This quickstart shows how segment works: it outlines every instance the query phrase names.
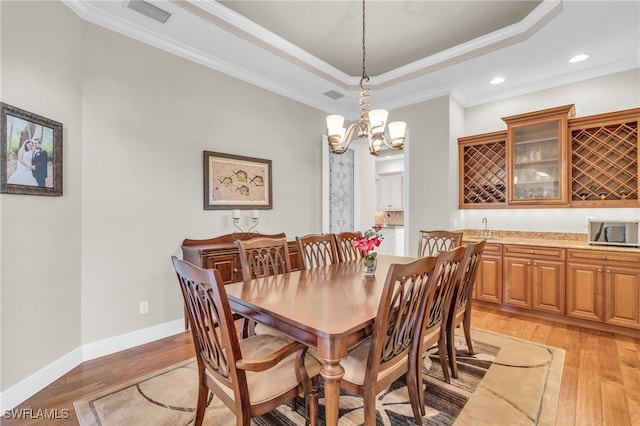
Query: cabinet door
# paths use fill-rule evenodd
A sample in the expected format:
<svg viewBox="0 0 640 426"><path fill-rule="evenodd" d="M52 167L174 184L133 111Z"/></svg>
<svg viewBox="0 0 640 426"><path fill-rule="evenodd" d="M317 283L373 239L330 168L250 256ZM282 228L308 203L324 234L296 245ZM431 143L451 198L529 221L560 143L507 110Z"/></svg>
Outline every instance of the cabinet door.
<svg viewBox="0 0 640 426"><path fill-rule="evenodd" d="M604 321L603 298L604 283L603 282L603 269L602 265L594 264L586 264L570 262L567 265L567 291L566 316L600 322Z"/></svg>
<svg viewBox="0 0 640 426"><path fill-rule="evenodd" d="M528 259L504 257L504 294L503 303L506 305L530 309L532 306L531 302L530 277L531 273L530 266L531 261Z"/></svg>
<svg viewBox="0 0 640 426"><path fill-rule="evenodd" d="M627 327L640 328L640 270L636 267L606 266L604 271L605 277L605 322L611 324Z"/></svg>
<svg viewBox="0 0 640 426"><path fill-rule="evenodd" d="M488 302L500 304L502 303L502 256L489 256L483 255L479 267L476 278L474 293L475 299Z"/></svg>
<svg viewBox="0 0 640 426"><path fill-rule="evenodd" d="M204 260L205 269L216 269L219 271L223 284L228 284L240 281L242 281L242 274L239 268L239 259L238 254L223 254L219 255L207 255Z"/></svg>
<svg viewBox="0 0 640 426"><path fill-rule="evenodd" d="M564 314L565 310L565 266L564 262L533 259L531 279L532 295L532 308L536 310L548 312L556 314Z"/></svg>
<svg viewBox="0 0 640 426"><path fill-rule="evenodd" d="M378 254L395 255L395 229L391 228L383 228L379 231L383 239L380 246L375 250Z"/></svg>
<svg viewBox="0 0 640 426"><path fill-rule="evenodd" d="M567 175L567 160L568 118L574 114L573 105L561 107L502 119L508 124L507 155L508 166L510 180L508 193L509 203L514 205L525 204L568 204Z"/></svg>
<svg viewBox="0 0 640 426"><path fill-rule="evenodd" d="M378 199L377 206L379 210L402 209L402 176L386 176L378 178Z"/></svg>

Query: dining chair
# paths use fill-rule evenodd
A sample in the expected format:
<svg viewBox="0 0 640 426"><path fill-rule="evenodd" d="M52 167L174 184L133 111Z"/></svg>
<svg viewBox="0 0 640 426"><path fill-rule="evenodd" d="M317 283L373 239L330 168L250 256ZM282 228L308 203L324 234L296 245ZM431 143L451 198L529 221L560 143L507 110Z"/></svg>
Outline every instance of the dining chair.
<svg viewBox="0 0 640 426"><path fill-rule="evenodd" d="M440 251L449 250L460 246L462 242L463 233L459 232L439 230L429 231L419 230L420 233L418 245L418 253L417 257L432 256L437 255Z"/></svg>
<svg viewBox="0 0 640 426"><path fill-rule="evenodd" d="M302 269L309 269L336 263L339 261L336 242L332 234L311 234L296 238L298 250L299 262Z"/></svg>
<svg viewBox="0 0 640 426"><path fill-rule="evenodd" d="M436 257L425 257L406 264L392 264L388 271L373 328L373 335L349 351L341 363L344 369L344 375L341 381L341 387L349 392L363 397L364 413L364 425L376 425L376 395L405 374L412 408L416 423L421 426L425 400L419 397L423 395L419 390L422 386L422 381L416 381L417 376L409 373L417 369L418 352L421 348L420 342L426 297L430 294L429 277L436 264Z"/></svg>
<svg viewBox="0 0 640 426"><path fill-rule="evenodd" d="M243 280L246 281L256 278L262 278L283 273L291 272L291 262L286 237L270 238L272 237L258 237L247 240L237 240L236 243L239 249L239 254ZM263 334L282 335L278 331L259 323L253 321L245 320L241 327L243 336L248 336L254 334Z"/></svg>
<svg viewBox="0 0 640 426"><path fill-rule="evenodd" d="M362 232L359 231L355 232L351 232L345 231L337 234L333 234L335 238L339 259L340 262L344 262L359 259L364 256L360 250L353 246L353 242L357 239L362 237Z"/></svg>
<svg viewBox="0 0 640 426"><path fill-rule="evenodd" d="M452 298L452 302L447 321L447 343L449 363L451 369L452 377L458 378L458 373L454 335L455 329L460 323L462 323L469 354L474 354L470 331L470 326L472 306L472 292L486 241L483 240L479 242L466 244L464 257L462 261L461 268L463 268Z"/></svg>
<svg viewBox="0 0 640 426"><path fill-rule="evenodd" d="M418 356L415 363L416 370L411 373L416 375L416 382L420 383L422 375L422 360L429 348L437 343L438 349L438 354L445 382L450 383L449 367L447 361L446 328L449 309L456 283L460 276L460 268L465 252L465 247L459 247L454 249L440 252L437 257L437 262L434 268L434 272L430 275L430 285L434 287L434 293L425 309L424 321L422 325L423 333L420 348L417 352ZM423 390L421 385L419 389L421 401L423 397Z"/></svg>
<svg viewBox="0 0 640 426"><path fill-rule="evenodd" d="M283 273L291 272L291 266L290 259L286 237L279 238L261 237L248 240L240 240L236 241L239 251L243 280L246 281L253 279Z"/></svg>
<svg viewBox="0 0 640 426"><path fill-rule="evenodd" d="M258 335L239 340L226 292L218 270L201 268L172 256L172 261L176 272L187 310L196 354L199 382L195 426L202 425L210 391L222 401L236 415L236 425L248 426L252 417L261 415L301 395L306 399L306 416L310 422L314 422L317 414L317 387L320 364L311 356L307 356L307 346L282 336Z"/></svg>

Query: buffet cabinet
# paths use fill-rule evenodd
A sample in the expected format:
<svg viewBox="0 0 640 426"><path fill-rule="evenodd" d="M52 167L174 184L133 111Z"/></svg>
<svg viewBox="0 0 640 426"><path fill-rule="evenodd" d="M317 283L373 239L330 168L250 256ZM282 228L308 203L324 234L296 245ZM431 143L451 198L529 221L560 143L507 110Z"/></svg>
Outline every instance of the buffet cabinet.
<svg viewBox="0 0 640 426"><path fill-rule="evenodd" d="M550 319L555 319L572 324L614 332L619 332L639 336L640 328L640 252L636 251L562 248L542 246L486 243L474 288L473 300L498 304L502 309L515 310Z"/></svg>
<svg viewBox="0 0 640 426"><path fill-rule="evenodd" d="M240 262L239 250L235 242L237 239L246 239L258 237L265 237L280 238L285 237L285 233L272 235L260 234L240 234L238 235L230 234L210 239L202 240L185 239L182 244L183 259L197 266L207 269L216 269L219 271L223 284L228 284L242 281L242 274ZM299 258L297 245L295 241L288 241L288 247L292 270L299 270Z"/></svg>
<svg viewBox="0 0 640 426"><path fill-rule="evenodd" d="M560 107L503 118L507 126L507 131L497 132L459 138L459 205L460 209L477 208L567 207L640 207L639 197L638 124L640 120L640 108L576 118L573 104Z"/></svg>

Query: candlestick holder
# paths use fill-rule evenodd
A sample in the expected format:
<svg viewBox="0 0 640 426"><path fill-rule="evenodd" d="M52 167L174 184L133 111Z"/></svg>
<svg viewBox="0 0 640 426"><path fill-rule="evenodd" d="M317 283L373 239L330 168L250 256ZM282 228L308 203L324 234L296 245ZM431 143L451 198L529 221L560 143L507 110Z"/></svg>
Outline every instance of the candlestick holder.
<svg viewBox="0 0 640 426"><path fill-rule="evenodd" d="M232 238L235 240L241 240L248 239L256 237L259 233L256 228L259 222L259 219L255 217L251 219L252 222L249 227L245 230L240 225L240 218L235 216L232 220L233 225L239 230L232 233Z"/></svg>

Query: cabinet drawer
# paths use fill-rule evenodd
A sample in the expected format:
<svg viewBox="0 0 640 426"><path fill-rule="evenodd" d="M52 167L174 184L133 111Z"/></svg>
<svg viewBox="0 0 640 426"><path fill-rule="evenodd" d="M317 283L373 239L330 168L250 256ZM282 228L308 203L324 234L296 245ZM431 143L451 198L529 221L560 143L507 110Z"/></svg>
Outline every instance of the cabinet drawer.
<svg viewBox="0 0 640 426"><path fill-rule="evenodd" d="M568 260L583 261L587 261L591 262L598 261L616 262L635 263L640 263L640 253L625 252L619 251L589 250L570 249L568 252Z"/></svg>
<svg viewBox="0 0 640 426"><path fill-rule="evenodd" d="M502 253L502 244L488 243L486 243L484 247L483 254L486 255L496 255L500 256Z"/></svg>
<svg viewBox="0 0 640 426"><path fill-rule="evenodd" d="M540 257L546 257L558 260L565 260L565 249L560 248L532 246L516 245L504 245L504 255L506 256L533 257L531 256Z"/></svg>

